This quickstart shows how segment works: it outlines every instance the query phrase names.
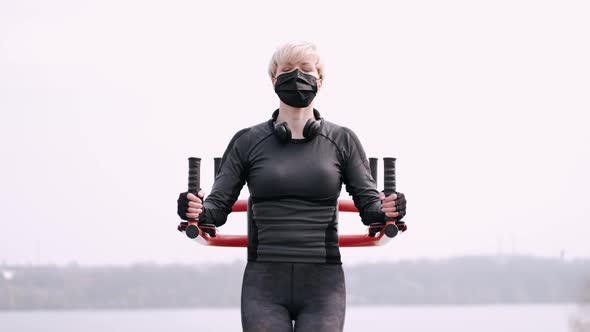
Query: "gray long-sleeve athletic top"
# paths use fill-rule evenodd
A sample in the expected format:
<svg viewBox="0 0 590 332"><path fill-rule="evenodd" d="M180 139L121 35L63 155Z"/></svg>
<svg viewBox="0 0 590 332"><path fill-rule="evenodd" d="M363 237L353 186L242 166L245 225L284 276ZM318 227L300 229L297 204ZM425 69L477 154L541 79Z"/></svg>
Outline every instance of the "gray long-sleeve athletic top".
<svg viewBox="0 0 590 332"><path fill-rule="evenodd" d="M322 120L318 133L313 139L293 139L283 144L274 134L273 119L239 131L231 140L224 154L211 192L204 201L203 219L217 226L223 225L244 184L248 184L252 206L248 229L248 261L265 262L341 263L338 242L338 213L337 202L343 182L358 209L363 223L367 225L377 222L384 223L385 219L376 185L371 175L365 153L356 135L350 129Z"/></svg>

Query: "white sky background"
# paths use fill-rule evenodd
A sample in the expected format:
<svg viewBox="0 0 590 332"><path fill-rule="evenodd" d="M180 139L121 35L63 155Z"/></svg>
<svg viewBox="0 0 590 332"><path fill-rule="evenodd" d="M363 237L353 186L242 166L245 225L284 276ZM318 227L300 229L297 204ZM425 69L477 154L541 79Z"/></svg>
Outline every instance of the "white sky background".
<svg viewBox="0 0 590 332"><path fill-rule="evenodd" d="M0 263L45 263L120 264L136 262L181 263L246 260L246 248L209 248L198 245L177 232L176 197L187 185L187 156L202 156L202 188L211 189L213 157L221 156L232 135L239 129L265 121L279 104L266 73L268 61L276 46L291 39L316 41L326 64L327 78L315 104L327 120L352 128L359 136L368 156L397 156L398 190L407 193L409 231L382 248L342 249L344 263L475 254L518 253L547 256L590 257L590 174L590 4L586 1L510 1L365 1L353 3L318 1L281 2L277 1L94 1L2 1L0 10ZM365 231L356 215L341 214L341 233L359 233ZM222 233L245 233L245 215L233 215Z"/></svg>

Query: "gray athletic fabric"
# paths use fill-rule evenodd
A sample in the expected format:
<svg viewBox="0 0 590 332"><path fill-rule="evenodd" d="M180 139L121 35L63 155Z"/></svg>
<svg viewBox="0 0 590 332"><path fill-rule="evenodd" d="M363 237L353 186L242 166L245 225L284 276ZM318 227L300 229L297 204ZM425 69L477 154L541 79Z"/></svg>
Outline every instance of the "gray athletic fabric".
<svg viewBox="0 0 590 332"><path fill-rule="evenodd" d="M282 144L273 132L274 127L272 120L239 131L232 139L224 154L211 192L204 201L204 210L201 220L219 226L223 225L244 184L248 184L252 204L248 228L248 260L264 262L341 263L338 245L337 201L343 184L352 196L363 223L385 222L376 185L371 175L364 151L356 135L350 130L322 119L318 134L312 139L294 139Z"/></svg>
<svg viewBox="0 0 590 332"><path fill-rule="evenodd" d="M343 330L345 315L345 281L342 266L338 264L286 263L248 262L244 273L241 302L242 326L244 332L339 332Z"/></svg>

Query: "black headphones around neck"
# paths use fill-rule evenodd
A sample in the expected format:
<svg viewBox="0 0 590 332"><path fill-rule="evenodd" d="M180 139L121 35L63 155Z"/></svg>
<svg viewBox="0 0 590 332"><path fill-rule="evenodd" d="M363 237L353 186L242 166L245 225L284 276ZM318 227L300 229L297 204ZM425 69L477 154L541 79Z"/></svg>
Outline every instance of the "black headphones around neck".
<svg viewBox="0 0 590 332"><path fill-rule="evenodd" d="M279 108L273 112L272 117L274 123L274 133L281 143L285 143L289 142L292 138L292 134L287 122L275 123L279 113ZM314 107L313 112L315 119L309 119L306 123L303 130L303 135L306 140L310 140L316 136L319 130L321 123L322 118L319 112Z"/></svg>

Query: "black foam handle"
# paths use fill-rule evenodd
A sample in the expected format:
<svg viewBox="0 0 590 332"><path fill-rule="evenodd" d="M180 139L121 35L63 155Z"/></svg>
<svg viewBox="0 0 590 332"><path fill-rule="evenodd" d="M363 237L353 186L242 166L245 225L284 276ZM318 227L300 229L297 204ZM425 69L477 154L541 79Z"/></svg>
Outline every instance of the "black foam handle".
<svg viewBox="0 0 590 332"><path fill-rule="evenodd" d="M386 197L392 194L396 191L395 166L396 158L386 157L384 160L384 193ZM398 233L398 227L392 223L387 223L384 228L385 235L391 238L395 237ZM389 217L386 217L386 220L390 221L394 221L397 219Z"/></svg>
<svg viewBox="0 0 590 332"><path fill-rule="evenodd" d="M395 168L395 164L396 158L386 157L384 160L384 195L388 196L396 192L396 183Z"/></svg>
<svg viewBox="0 0 590 332"><path fill-rule="evenodd" d="M376 184L377 184L378 168L378 158L369 158L369 160L370 172Z"/></svg>
<svg viewBox="0 0 590 332"><path fill-rule="evenodd" d="M189 165L188 188L188 192L197 195L200 188L200 166L201 158L191 157L187 160L189 160Z"/></svg>
<svg viewBox="0 0 590 332"><path fill-rule="evenodd" d="M188 157L189 165L188 188L188 192L197 195L200 188L200 165L201 159L194 157ZM199 234L199 230L197 226L190 223L185 229L185 233L188 237L192 239L196 238ZM197 219L191 221L198 221L198 217Z"/></svg>
<svg viewBox="0 0 590 332"><path fill-rule="evenodd" d="M215 158L214 159L214 178L216 177L219 172L219 169L221 165L221 162L222 158L217 157Z"/></svg>
<svg viewBox="0 0 590 332"><path fill-rule="evenodd" d="M388 196L396 192L396 185L395 164L396 158L388 157L390 158L384 158L384 194ZM386 236L392 238L397 235L399 230L405 231L407 228L404 222L400 221L395 218L386 217L386 220L395 221L395 225L391 223L387 224L384 229Z"/></svg>

